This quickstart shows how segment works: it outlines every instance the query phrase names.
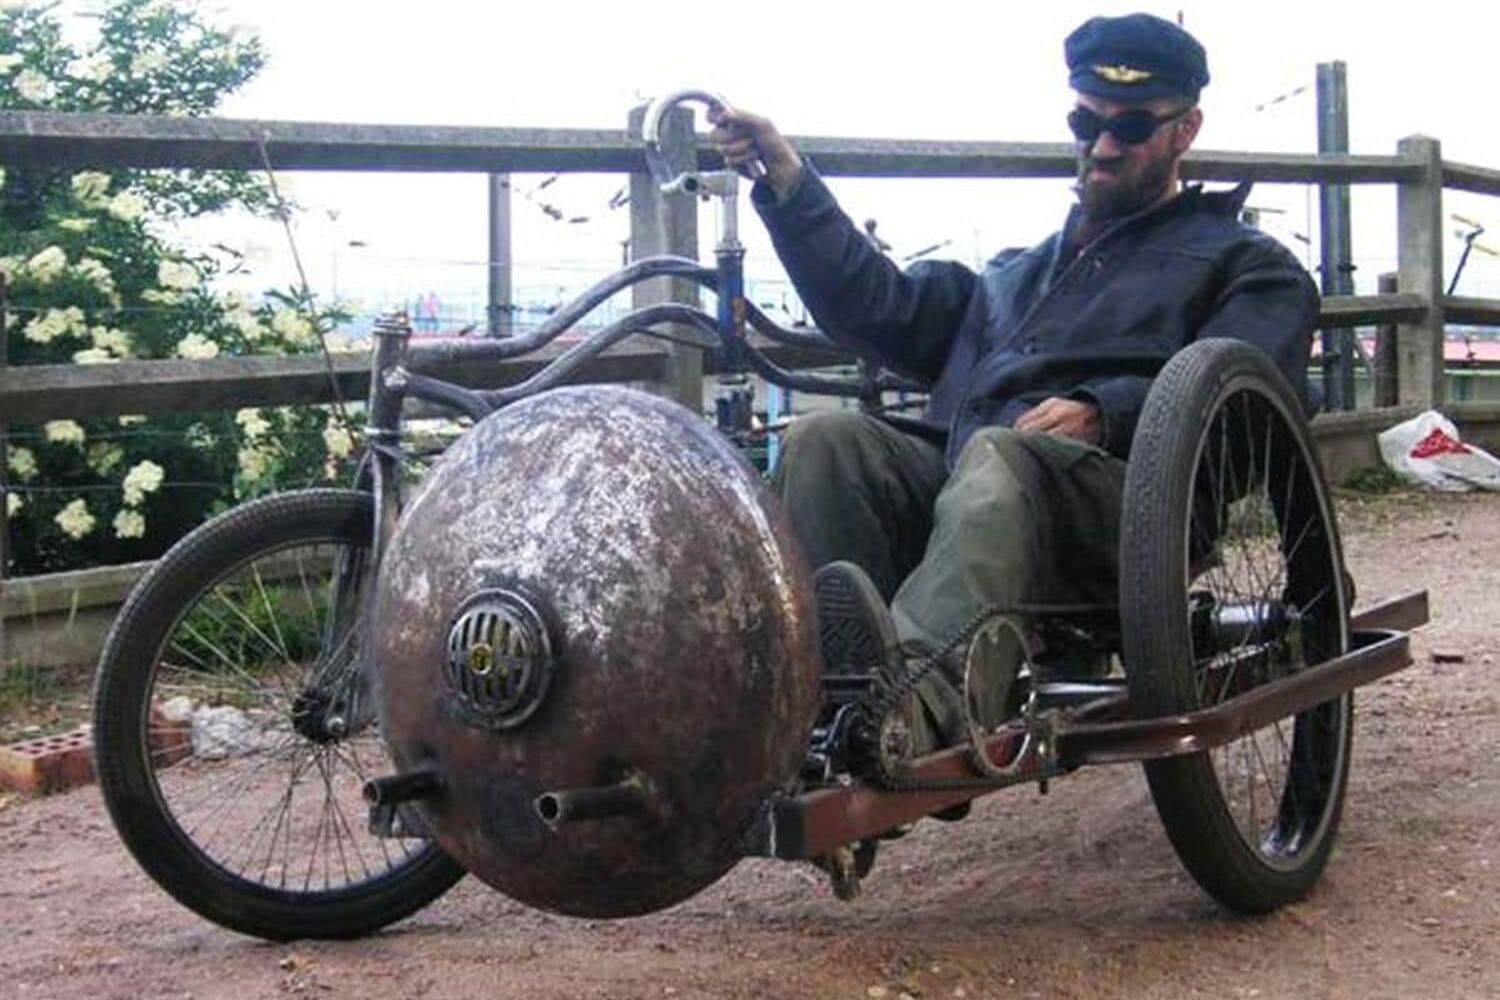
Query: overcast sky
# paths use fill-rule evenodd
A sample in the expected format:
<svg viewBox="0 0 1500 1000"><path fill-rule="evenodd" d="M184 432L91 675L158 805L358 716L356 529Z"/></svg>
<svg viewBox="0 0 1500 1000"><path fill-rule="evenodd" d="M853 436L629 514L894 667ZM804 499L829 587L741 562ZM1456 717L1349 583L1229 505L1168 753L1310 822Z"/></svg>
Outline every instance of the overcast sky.
<svg viewBox="0 0 1500 1000"><path fill-rule="evenodd" d="M1341 59L1348 64L1353 152L1392 153L1400 137L1420 132L1440 138L1448 159L1500 168L1500 132L1492 105L1495 5L1438 1L1415 5L1335 2L1007 3L996 0L859 3L836 0L760 0L748 4L576 2L481 4L451 0L408 3L331 0L221 0L225 18L259 33L270 56L267 69L223 110L234 117L505 126L616 127L638 99L683 86L704 87L772 117L789 134L1042 141L1063 141L1070 98L1060 49L1066 33L1090 15L1144 9L1183 22L1206 45L1213 81L1205 91L1200 149L1311 152L1317 148L1312 80L1317 62ZM395 300L419 283L466 284L483 294L484 182L476 176L302 174L292 179L299 199L313 209L298 227L315 285L331 282L335 263L345 292L386 286ZM838 181L834 188L854 217L876 216L898 255L947 239L945 253L968 261L1006 245L1032 243L1056 227L1071 198L1066 180L1028 182ZM579 284L617 258L627 214L605 206L622 179L568 176L539 195L590 223L566 226L521 201L515 208L515 257L536 276L554 268L558 284ZM1356 188L1354 241L1362 289L1393 264L1394 194L1383 188ZM1303 253L1294 233L1315 236L1316 198L1304 186L1259 189L1251 201L1273 209L1267 227ZM1490 242L1500 248L1500 201L1450 193L1444 208L1491 224ZM1477 255L1462 290L1500 295L1500 260ZM754 219L747 227L754 273L775 271ZM1451 272L1460 244L1450 234L1446 265ZM517 178L517 190L529 191L540 178ZM277 237L257 236L276 255Z"/></svg>

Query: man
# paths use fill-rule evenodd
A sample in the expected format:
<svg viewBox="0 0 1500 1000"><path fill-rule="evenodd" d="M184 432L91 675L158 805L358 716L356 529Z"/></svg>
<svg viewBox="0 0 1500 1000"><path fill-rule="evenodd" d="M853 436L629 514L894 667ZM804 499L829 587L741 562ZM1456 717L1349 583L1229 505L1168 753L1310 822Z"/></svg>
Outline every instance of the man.
<svg viewBox="0 0 1500 1000"><path fill-rule="evenodd" d="M816 574L825 670L903 670L903 659L939 649L986 609L1043 603L1114 602L1124 463L1153 374L1180 347L1202 337L1238 337L1265 349L1294 385L1302 387L1318 297L1306 272L1283 246L1237 221L1246 190L1213 194L1179 184L1179 164L1200 130L1199 91L1209 80L1204 49L1182 28L1146 14L1088 20L1063 46L1077 103L1067 118L1078 150L1077 202L1061 231L1031 249L1002 251L978 275L958 263L920 262L904 272L875 250L837 205L817 175L767 119L731 108L716 115L715 141L731 166L759 158L767 172L751 193L786 269L819 326L836 340L932 386L923 421L902 425L860 414L838 413L800 419L788 433L775 483ZM1012 710L1009 693L1024 652L1008 631L971 663L965 706L963 655L951 656L923 681L905 712L919 753L961 738L969 716L991 726Z"/></svg>

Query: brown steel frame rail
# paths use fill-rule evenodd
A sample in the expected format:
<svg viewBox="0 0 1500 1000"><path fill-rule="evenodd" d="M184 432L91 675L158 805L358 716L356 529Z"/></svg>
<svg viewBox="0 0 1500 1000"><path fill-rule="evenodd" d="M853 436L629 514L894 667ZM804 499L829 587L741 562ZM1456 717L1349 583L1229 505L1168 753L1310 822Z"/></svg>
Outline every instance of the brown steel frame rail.
<svg viewBox="0 0 1500 1000"><path fill-rule="evenodd" d="M1025 723L1017 722L1000 728L985 741L985 754L994 765L1013 770L1016 783L1045 780L1088 764L1134 762L1199 752L1225 744L1277 719L1289 717L1412 664L1406 631L1428 621L1427 592L1419 591L1378 604L1351 616L1351 651L1298 674L1256 687L1213 707L1186 715L1144 719L1130 718L1124 698L1106 698L1074 710L1058 710L1052 723L1050 760L1039 753L1036 740L1028 741ZM1002 788L979 784L931 790L889 790L858 779L847 785L816 790L796 797L773 797L747 843L747 854L795 860L823 856L838 848ZM923 782L976 778L968 747L955 747L912 761L909 776Z"/></svg>

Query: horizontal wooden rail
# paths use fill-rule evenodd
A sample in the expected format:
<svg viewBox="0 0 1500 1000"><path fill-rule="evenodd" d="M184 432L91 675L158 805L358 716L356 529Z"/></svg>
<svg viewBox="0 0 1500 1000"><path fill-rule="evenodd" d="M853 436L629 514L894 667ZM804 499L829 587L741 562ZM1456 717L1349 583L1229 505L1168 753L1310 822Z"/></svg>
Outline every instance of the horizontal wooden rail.
<svg viewBox="0 0 1500 1000"><path fill-rule="evenodd" d="M261 170L267 158L277 169L460 172L632 172L646 169L641 143L622 129L574 129L414 126L0 111L0 164L58 167L138 167ZM809 137L794 137L792 141L828 176L963 178L1068 177L1077 171L1072 144ZM1421 180L1423 165L1394 156L1267 154L1204 151L1190 154L1182 167L1186 177L1203 180L1284 182L1387 183ZM705 146L698 153L704 166L717 163L717 157ZM1465 178L1478 168L1459 168Z"/></svg>
<svg viewBox="0 0 1500 1000"><path fill-rule="evenodd" d="M369 357L363 352L332 355L326 362L320 355L141 361L104 365L37 365L0 368L0 423L33 423L85 413L98 416L222 410L242 407L329 403L339 398L363 401L369 390ZM1404 322L1420 318L1427 310L1420 295L1329 297L1321 301L1320 326L1345 327ZM499 387L523 381L556 357L566 346L557 342L526 357L504 361L454 362L433 369L433 374L470 386ZM661 377L666 365L661 347L647 341L621 345L583 368L576 380L593 382L648 381ZM1500 300L1449 298L1444 300L1450 321L1500 325ZM773 360L785 367L809 367L841 363L849 357L827 352L761 344Z"/></svg>
<svg viewBox="0 0 1500 1000"><path fill-rule="evenodd" d="M1500 195L1500 170L1472 165L1449 162L1443 164L1443 184L1445 188L1491 195Z"/></svg>
<svg viewBox="0 0 1500 1000"><path fill-rule="evenodd" d="M1443 300L1445 319L1450 322L1478 325L1493 325L1500 326L1500 300L1468 297L1446 296Z"/></svg>
<svg viewBox="0 0 1500 1000"><path fill-rule="evenodd" d="M1321 299L1319 321L1321 327L1346 327L1418 320L1426 314L1427 304L1420 295L1406 293L1391 295L1365 296L1332 296Z"/></svg>
<svg viewBox="0 0 1500 1000"><path fill-rule="evenodd" d="M0 423L32 423L85 413L91 416L213 411L244 407L329 403L338 398L363 402L369 391L369 359L366 352L333 354L327 361L320 355L136 361L105 365L35 365L0 368ZM553 343L525 357L500 361L457 361L423 367L423 371L470 387L497 387L519 383L537 372L573 344ZM667 356L659 344L644 340L623 343L583 366L572 382L654 381L662 376ZM784 367L814 367L841 363L851 358L827 351L762 344L765 354ZM711 358L705 370L715 370Z"/></svg>

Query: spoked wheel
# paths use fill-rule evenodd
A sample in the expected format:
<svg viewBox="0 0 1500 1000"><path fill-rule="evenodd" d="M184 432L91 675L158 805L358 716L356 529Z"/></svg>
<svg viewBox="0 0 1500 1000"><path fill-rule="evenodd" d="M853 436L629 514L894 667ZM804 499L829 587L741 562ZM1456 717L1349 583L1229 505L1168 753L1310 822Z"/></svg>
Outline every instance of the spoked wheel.
<svg viewBox="0 0 1500 1000"><path fill-rule="evenodd" d="M1205 340L1180 352L1158 375L1138 424L1125 486L1120 585L1122 641L1130 699L1139 717L1177 715L1216 704L1339 655L1348 647L1347 598L1334 511L1295 395L1268 357L1251 345L1232 340ZM1318 879L1331 851L1345 795L1352 733L1352 695L1345 695L1212 750L1145 764L1153 799L1176 853L1200 885L1222 903L1241 912L1262 913L1304 896Z"/></svg>
<svg viewBox="0 0 1500 1000"><path fill-rule="evenodd" d="M274 496L238 507L192 532L171 549L132 592L106 642L95 689L94 722L97 773L111 817L130 851L152 877L183 904L224 927L268 939L347 937L370 932L416 911L451 887L464 872L430 841L379 839L369 833L360 789L366 779L395 771L380 735L363 659L363 599L373 519L373 499L366 493L320 490Z"/></svg>

